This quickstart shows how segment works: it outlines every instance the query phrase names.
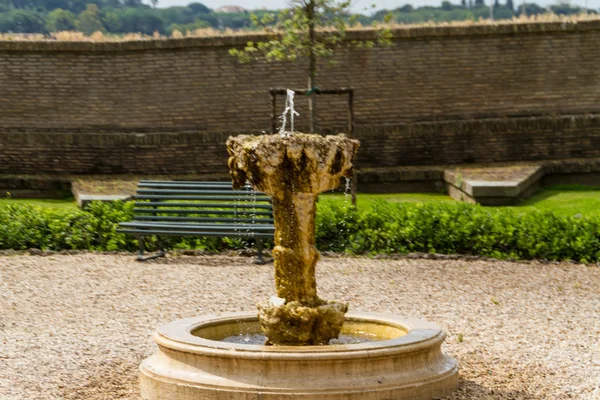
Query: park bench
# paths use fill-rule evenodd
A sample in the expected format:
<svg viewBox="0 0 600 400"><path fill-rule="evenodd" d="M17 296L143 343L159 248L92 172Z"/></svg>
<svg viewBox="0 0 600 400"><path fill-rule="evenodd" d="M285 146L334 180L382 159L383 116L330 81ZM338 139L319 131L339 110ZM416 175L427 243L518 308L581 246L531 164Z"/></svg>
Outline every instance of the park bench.
<svg viewBox="0 0 600 400"><path fill-rule="evenodd" d="M255 238L258 256L258 263L264 263L262 252L264 239L273 239L274 231L271 199L264 194L255 191L249 186L234 191L230 182L157 181L151 180L143 180L138 183L134 207L134 217L132 221L119 224L118 232L136 236L139 241L139 252L137 260L142 261L165 256L165 251L161 237L168 236L192 236L201 237L205 236L238 238ZM151 235L158 236L159 253L144 258L144 238Z"/></svg>

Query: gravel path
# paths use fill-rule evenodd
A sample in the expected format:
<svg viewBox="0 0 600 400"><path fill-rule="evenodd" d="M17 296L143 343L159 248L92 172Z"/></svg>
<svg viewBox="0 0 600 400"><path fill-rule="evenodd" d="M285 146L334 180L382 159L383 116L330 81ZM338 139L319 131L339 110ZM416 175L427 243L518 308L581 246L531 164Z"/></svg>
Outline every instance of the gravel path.
<svg viewBox="0 0 600 400"><path fill-rule="evenodd" d="M130 255L79 254L45 256L0 256L0 400L43 399L137 399L137 368L140 361L156 351L150 335L157 326L176 319L203 314L254 309L254 304L272 294L272 265L256 266L250 258L218 256L175 256L143 264L135 262ZM322 297L349 301L353 310L388 312L425 318L443 325L448 334L445 351L459 360L461 375L460 389L447 400L470 399L600 399L600 268L580 265L448 260L373 260L362 258L325 258L320 262L318 280Z"/></svg>

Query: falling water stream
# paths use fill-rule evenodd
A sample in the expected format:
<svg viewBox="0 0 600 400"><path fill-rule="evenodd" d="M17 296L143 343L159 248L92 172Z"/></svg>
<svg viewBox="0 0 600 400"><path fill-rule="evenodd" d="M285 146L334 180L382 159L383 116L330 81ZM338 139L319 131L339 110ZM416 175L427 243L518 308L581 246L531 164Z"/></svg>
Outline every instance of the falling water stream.
<svg viewBox="0 0 600 400"><path fill-rule="evenodd" d="M285 108L280 118L282 121L282 125L280 128L279 133L281 137L288 137L294 134L294 116L299 116L299 113L296 112L294 108L294 99L295 93L293 90L287 89L286 93L287 93ZM290 115L290 131L285 130L287 123L287 116L288 112Z"/></svg>
<svg viewBox="0 0 600 400"><path fill-rule="evenodd" d="M351 179L346 177L345 178L345 190L344 188L345 203L349 203L350 199L351 183Z"/></svg>

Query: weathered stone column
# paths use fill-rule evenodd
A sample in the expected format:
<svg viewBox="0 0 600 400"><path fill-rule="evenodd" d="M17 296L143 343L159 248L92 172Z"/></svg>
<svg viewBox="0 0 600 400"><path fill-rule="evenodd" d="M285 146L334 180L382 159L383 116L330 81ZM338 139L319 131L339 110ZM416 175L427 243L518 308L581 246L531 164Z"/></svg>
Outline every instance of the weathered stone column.
<svg viewBox="0 0 600 400"><path fill-rule="evenodd" d="M315 267L319 257L319 253L315 247L315 234L316 195L309 193L293 193L289 190L285 190L281 198L273 197L273 206L275 226L275 245L273 252L275 267L275 277L277 296L288 301L295 301L305 305L314 307L320 305L317 295L315 272Z"/></svg>
<svg viewBox="0 0 600 400"><path fill-rule="evenodd" d="M227 145L230 156L229 165L234 187L242 187L248 179L255 189L272 196L275 226L275 247L273 251L277 298L258 306L261 326L268 339L267 343L281 345L324 344L339 335L348 306L344 303L323 300L318 297L315 278L315 267L320 254L315 247L315 222L316 200L318 193L339 187L341 177L352 175L352 159L359 145L358 141L350 139L343 134L325 137L318 135L295 134L286 138L278 135L242 136L229 138Z"/></svg>

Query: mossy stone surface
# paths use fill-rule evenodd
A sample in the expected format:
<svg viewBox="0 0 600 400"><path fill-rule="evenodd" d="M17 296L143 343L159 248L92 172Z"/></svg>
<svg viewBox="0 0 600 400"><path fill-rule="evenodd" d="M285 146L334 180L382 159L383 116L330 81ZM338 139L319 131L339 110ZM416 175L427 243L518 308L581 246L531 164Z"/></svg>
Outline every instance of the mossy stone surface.
<svg viewBox="0 0 600 400"><path fill-rule="evenodd" d="M319 193L339 187L341 178L352 176L353 170L352 160L359 146L359 142L344 135L323 136L297 133L288 137L273 135L252 136L244 135L228 138L227 146L230 157L228 162L234 187L242 187L248 180L255 189L272 196L275 231L275 245L273 252L277 296L285 300L284 306L260 306L261 324L272 344L315 344L326 343L330 338L337 337L347 305L332 305L318 297L315 278L315 267L320 254L315 247L315 203Z"/></svg>

